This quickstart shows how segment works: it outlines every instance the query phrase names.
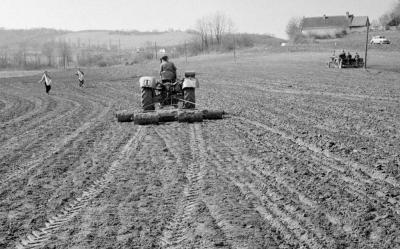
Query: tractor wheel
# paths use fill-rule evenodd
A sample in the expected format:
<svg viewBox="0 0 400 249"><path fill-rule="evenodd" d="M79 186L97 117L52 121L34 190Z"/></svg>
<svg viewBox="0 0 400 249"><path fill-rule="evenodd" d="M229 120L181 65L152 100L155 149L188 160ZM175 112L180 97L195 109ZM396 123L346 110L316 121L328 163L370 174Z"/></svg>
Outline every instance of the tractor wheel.
<svg viewBox="0 0 400 249"><path fill-rule="evenodd" d="M141 88L141 99L143 110L147 111L148 110L155 110L155 107L153 101L153 90L152 88L148 88L145 87Z"/></svg>
<svg viewBox="0 0 400 249"><path fill-rule="evenodd" d="M194 109L195 107L195 88L186 88L183 90L184 94L184 100L185 100L184 104L184 108L189 109Z"/></svg>

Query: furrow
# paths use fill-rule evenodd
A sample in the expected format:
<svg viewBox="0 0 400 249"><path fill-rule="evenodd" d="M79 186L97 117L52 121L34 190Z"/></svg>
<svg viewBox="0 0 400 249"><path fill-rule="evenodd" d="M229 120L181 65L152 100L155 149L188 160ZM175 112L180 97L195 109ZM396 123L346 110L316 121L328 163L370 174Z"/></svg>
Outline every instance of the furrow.
<svg viewBox="0 0 400 249"><path fill-rule="evenodd" d="M334 154L326 150L323 150L312 144L307 143L301 139L287 133L276 128L270 127L261 123L241 117L235 117L235 119L239 120L263 129L270 132L280 135L280 136L297 144L302 147L304 147L313 152L322 155L327 158L331 159L340 163L346 166L355 173L358 171L360 171L367 175L371 178L379 181L383 181L399 189L400 185L394 178L379 172L377 172L369 167Z"/></svg>
<svg viewBox="0 0 400 249"><path fill-rule="evenodd" d="M64 206L57 214L50 217L43 227L24 236L20 240L16 245L17 248L36 248L45 246L50 237L56 233L63 225L67 223L75 216L83 210L90 202L94 198L100 194L113 180L114 174L125 160L136 150L143 138L145 128L139 127L135 134L132 137L123 147L117 160L112 163L104 175L97 180L84 191L82 192L81 197L76 198Z"/></svg>

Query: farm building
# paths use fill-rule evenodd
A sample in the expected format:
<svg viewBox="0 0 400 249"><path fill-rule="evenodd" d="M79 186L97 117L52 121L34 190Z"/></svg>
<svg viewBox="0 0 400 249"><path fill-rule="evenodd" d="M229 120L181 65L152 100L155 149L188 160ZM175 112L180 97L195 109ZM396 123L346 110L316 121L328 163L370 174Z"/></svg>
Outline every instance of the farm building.
<svg viewBox="0 0 400 249"><path fill-rule="evenodd" d="M366 26L370 24L368 16L355 16L347 12L346 15L340 16L328 16L324 15L320 17L304 17L302 21L302 33L306 35L313 36L331 36L333 37L339 34L357 31L364 31Z"/></svg>

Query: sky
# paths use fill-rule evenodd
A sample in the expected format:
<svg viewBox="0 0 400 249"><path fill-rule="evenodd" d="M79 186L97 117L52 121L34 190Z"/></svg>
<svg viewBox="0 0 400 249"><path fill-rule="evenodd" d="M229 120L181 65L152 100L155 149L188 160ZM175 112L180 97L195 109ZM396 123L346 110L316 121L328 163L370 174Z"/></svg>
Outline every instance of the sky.
<svg viewBox="0 0 400 249"><path fill-rule="evenodd" d="M372 20L377 19L388 10L398 0L1 0L0 17L0 27L12 29L22 29L43 27L77 31L81 30L96 29L119 30L136 30L145 31L158 30L162 31L170 28L183 30L195 28L196 19L210 15L219 11L229 17L233 22L237 32L272 34L278 37L286 38L285 29L289 20L293 17L332 15L344 15L347 11L355 15L367 15Z"/></svg>

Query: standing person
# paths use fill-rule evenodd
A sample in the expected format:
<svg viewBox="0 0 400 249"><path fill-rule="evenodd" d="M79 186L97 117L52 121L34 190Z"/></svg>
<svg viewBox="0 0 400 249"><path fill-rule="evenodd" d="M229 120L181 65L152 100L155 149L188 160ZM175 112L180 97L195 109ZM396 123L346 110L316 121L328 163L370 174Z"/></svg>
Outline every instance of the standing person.
<svg viewBox="0 0 400 249"><path fill-rule="evenodd" d="M48 95L51 88L52 79L51 78L48 72L49 71L44 71L43 75L40 81L38 82L40 83L44 83L46 92Z"/></svg>
<svg viewBox="0 0 400 249"><path fill-rule="evenodd" d="M348 52L346 58L349 64L350 64L352 59L352 54L351 56L350 52Z"/></svg>
<svg viewBox="0 0 400 249"><path fill-rule="evenodd" d="M74 74L78 76L79 86L82 87L83 87L84 83L84 75L83 71L79 68L78 68L77 72L78 73Z"/></svg>
<svg viewBox="0 0 400 249"><path fill-rule="evenodd" d="M360 56L359 56L358 52L356 52L354 58L357 65L358 65L360 60Z"/></svg>
<svg viewBox="0 0 400 249"><path fill-rule="evenodd" d="M177 75L176 74L177 69L173 62L171 62L168 60L168 56L163 56L160 61L161 62L160 69L160 73L161 81L164 82L175 82L176 80Z"/></svg>

